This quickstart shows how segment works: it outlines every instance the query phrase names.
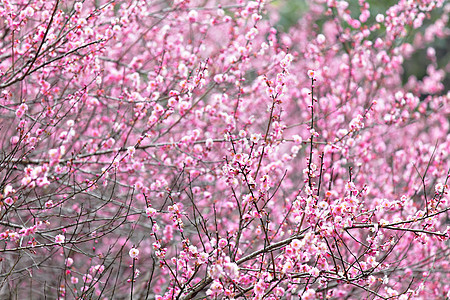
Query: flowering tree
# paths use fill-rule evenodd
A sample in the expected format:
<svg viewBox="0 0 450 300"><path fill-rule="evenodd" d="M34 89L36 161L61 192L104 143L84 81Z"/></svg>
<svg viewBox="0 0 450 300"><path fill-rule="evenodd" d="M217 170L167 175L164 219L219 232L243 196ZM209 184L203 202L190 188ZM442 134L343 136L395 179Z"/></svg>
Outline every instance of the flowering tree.
<svg viewBox="0 0 450 300"><path fill-rule="evenodd" d="M368 1L309 0L309 9L287 33L277 30L279 7L266 1L143 1L88 1L0 0L0 140L0 298L123 299L367 299L443 299L450 296L449 202L448 185L450 162L450 96L442 82L450 66L438 66L432 41L450 37L448 22L450 5L441 0L401 0L382 14L372 15ZM428 76L402 78L403 63L419 49L428 49L423 64Z"/></svg>

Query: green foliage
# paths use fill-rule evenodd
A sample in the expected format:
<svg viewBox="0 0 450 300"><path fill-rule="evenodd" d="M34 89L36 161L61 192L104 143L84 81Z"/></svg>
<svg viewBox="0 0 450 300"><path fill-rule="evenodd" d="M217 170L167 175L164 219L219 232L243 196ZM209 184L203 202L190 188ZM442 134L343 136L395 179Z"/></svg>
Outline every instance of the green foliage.
<svg viewBox="0 0 450 300"><path fill-rule="evenodd" d="M279 7L280 15L280 19L277 25L282 31L287 32L289 29L291 27L298 23L298 21L301 17L308 9L308 5L305 0L290 1L277 0L271 3L276 7Z"/></svg>

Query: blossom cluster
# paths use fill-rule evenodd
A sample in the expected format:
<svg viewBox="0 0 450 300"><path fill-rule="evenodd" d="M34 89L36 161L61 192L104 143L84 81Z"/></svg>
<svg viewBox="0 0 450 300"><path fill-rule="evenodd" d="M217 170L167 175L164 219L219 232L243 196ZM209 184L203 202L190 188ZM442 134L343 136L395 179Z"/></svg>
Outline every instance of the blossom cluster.
<svg viewBox="0 0 450 300"><path fill-rule="evenodd" d="M449 258L450 94L445 84L450 65L441 65L440 50L433 46L450 39L449 21L450 5L442 0L399 0L382 12L369 6L375 1L309 0L301 17L288 28L281 27L283 1L247 0L199 1L195 0L153 1L138 0L96 1L22 1L0 0L0 188L0 298L27 298L31 289L39 298L82 299L198 299L442 299L450 297ZM409 76L405 69L414 56L423 53L423 76Z"/></svg>

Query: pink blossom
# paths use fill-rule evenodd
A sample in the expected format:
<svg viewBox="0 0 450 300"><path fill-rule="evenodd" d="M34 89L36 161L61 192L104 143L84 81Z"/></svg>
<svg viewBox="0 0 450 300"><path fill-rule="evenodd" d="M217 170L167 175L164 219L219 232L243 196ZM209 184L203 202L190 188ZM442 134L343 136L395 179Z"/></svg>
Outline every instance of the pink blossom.
<svg viewBox="0 0 450 300"><path fill-rule="evenodd" d="M16 116L19 118L21 118L25 113L28 109L28 106L24 103L22 103L16 111Z"/></svg>
<svg viewBox="0 0 450 300"><path fill-rule="evenodd" d="M197 21L198 16L198 12L195 10L190 10L188 14L188 18L191 23L193 23Z"/></svg>
<svg viewBox="0 0 450 300"><path fill-rule="evenodd" d="M226 247L228 243L227 240L222 238L222 239L219 240L218 245L221 249L222 248Z"/></svg>
<svg viewBox="0 0 450 300"><path fill-rule="evenodd" d="M2 45L0 76L0 125L2 137L0 199L2 252L12 257L22 257L17 265L10 264L5 282L20 298L26 298L37 282L54 282L41 291L52 297L140 298L148 290L148 297L163 300L202 297L214 299L246 297L257 299L325 298L350 299L365 297L369 288L379 298L436 299L448 294L447 276L450 263L442 253L448 250L449 228L446 219L449 195L449 94L445 87L448 68L440 61L437 40L448 40L448 8L443 1L393 1L389 6L373 8L368 1L315 0L303 11L300 19L281 30L279 18L284 18L285 3L266 1L112 1L28 1L3 1L0 6ZM406 67L414 60L420 61L425 73L420 76ZM131 260L121 258L126 248Z"/></svg>
<svg viewBox="0 0 450 300"><path fill-rule="evenodd" d="M326 39L326 38L323 34L319 34L316 39L317 39L317 43L320 44L321 44L325 43Z"/></svg>
<svg viewBox="0 0 450 300"><path fill-rule="evenodd" d="M249 40L253 40L256 36L258 34L258 30L255 28L251 28L247 34L245 36L246 39Z"/></svg>
<svg viewBox="0 0 450 300"><path fill-rule="evenodd" d="M81 2L76 2L74 6L74 10L78 12L80 12L83 6Z"/></svg>
<svg viewBox="0 0 450 300"><path fill-rule="evenodd" d="M153 217L155 216L157 211L153 208L151 207L147 207L146 209L146 213L148 217Z"/></svg>
<svg viewBox="0 0 450 300"><path fill-rule="evenodd" d="M88 284L92 282L93 278L91 274L84 274L82 278L85 283Z"/></svg>
<svg viewBox="0 0 450 300"><path fill-rule="evenodd" d="M207 295L212 297L217 296L222 292L223 292L223 286L219 281L215 280L211 285L207 292L206 293Z"/></svg>
<svg viewBox="0 0 450 300"><path fill-rule="evenodd" d="M74 261L73 260L73 259L69 257L69 258L66 259L66 265L67 267L71 267L72 266Z"/></svg>
<svg viewBox="0 0 450 300"><path fill-rule="evenodd" d="M377 22L382 23L384 20L384 15L380 14L377 14L376 19Z"/></svg>
<svg viewBox="0 0 450 300"><path fill-rule="evenodd" d="M14 200L10 197L6 197L8 198L4 199L4 203L10 206L14 204Z"/></svg>
<svg viewBox="0 0 450 300"><path fill-rule="evenodd" d="M135 248L131 248L129 252L129 256L134 259L138 259L137 258L139 254L139 250Z"/></svg>
<svg viewBox="0 0 450 300"><path fill-rule="evenodd" d="M17 136L13 136L12 138L11 136L10 142L12 145L16 145L19 141L19 137Z"/></svg>
<svg viewBox="0 0 450 300"><path fill-rule="evenodd" d="M311 300L316 299L316 293L314 289L309 289L303 293L302 298L302 299L307 300Z"/></svg>
<svg viewBox="0 0 450 300"><path fill-rule="evenodd" d="M64 235L60 234L58 235L56 235L55 238L55 243L62 244L65 242L65 238Z"/></svg>

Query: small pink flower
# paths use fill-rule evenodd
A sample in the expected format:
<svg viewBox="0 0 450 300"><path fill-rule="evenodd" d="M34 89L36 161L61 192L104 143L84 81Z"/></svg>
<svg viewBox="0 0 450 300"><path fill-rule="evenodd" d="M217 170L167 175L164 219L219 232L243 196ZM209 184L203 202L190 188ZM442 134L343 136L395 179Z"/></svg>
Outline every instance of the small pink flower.
<svg viewBox="0 0 450 300"><path fill-rule="evenodd" d="M224 248L228 243L227 240L222 238L222 239L219 240L218 244L220 248Z"/></svg>
<svg viewBox="0 0 450 300"><path fill-rule="evenodd" d="M309 300L315 299L316 293L314 289L308 289L303 295L302 299Z"/></svg>
<svg viewBox="0 0 450 300"><path fill-rule="evenodd" d="M15 193L15 189L13 189L13 187L9 184L4 188L3 195L6 196L11 195L11 194Z"/></svg>
<svg viewBox="0 0 450 300"><path fill-rule="evenodd" d="M156 211L155 209L151 207L147 207L146 209L146 213L149 218L154 216L156 215Z"/></svg>
<svg viewBox="0 0 450 300"><path fill-rule="evenodd" d="M260 134L252 134L250 138L251 142L256 143L262 138L262 135Z"/></svg>
<svg viewBox="0 0 450 300"><path fill-rule="evenodd" d="M223 291L223 286L218 280L214 280L209 289L206 293L209 296L216 296Z"/></svg>
<svg viewBox="0 0 450 300"><path fill-rule="evenodd" d="M224 78L223 74L216 74L214 77L214 81L217 83L221 83L224 82Z"/></svg>
<svg viewBox="0 0 450 300"><path fill-rule="evenodd" d="M300 250L300 249L302 246L302 244L300 240L296 239L292 240L291 244L290 244L292 248L296 250Z"/></svg>
<svg viewBox="0 0 450 300"><path fill-rule="evenodd" d="M137 258L139 254L139 250L135 248L131 248L129 252L130 257L134 259L138 259Z"/></svg>
<svg viewBox="0 0 450 300"><path fill-rule="evenodd" d="M212 138L208 138L207 140L206 138L205 145L207 148L211 148L213 145L213 140Z"/></svg>
<svg viewBox="0 0 450 300"><path fill-rule="evenodd" d="M253 14L252 15L252 19L255 23L261 19L263 17L260 15L255 13Z"/></svg>
<svg viewBox="0 0 450 300"><path fill-rule="evenodd" d="M19 137L17 136L12 136L10 139L10 143L14 145L18 143L19 141Z"/></svg>
<svg viewBox="0 0 450 300"><path fill-rule="evenodd" d="M4 203L10 206L14 203L13 199L11 197L7 197L4 201Z"/></svg>
<svg viewBox="0 0 450 300"><path fill-rule="evenodd" d="M274 295L279 297L283 296L285 292L284 288L280 287L278 287L274 289Z"/></svg>
<svg viewBox="0 0 450 300"><path fill-rule="evenodd" d="M1 232L0 235L0 240L4 240L4 239L8 238L9 234L9 232L7 231L3 232Z"/></svg>
<svg viewBox="0 0 450 300"><path fill-rule="evenodd" d="M302 137L298 135L293 135L292 138L293 139L295 143L300 144L302 143Z"/></svg>
<svg viewBox="0 0 450 300"><path fill-rule="evenodd" d="M287 260L283 266L282 272L285 273L292 271L293 267L292 262L291 260Z"/></svg>
<svg viewBox="0 0 450 300"><path fill-rule="evenodd" d="M357 29L361 27L361 25L360 21L354 19L349 22L350 26L354 27L353 28Z"/></svg>
<svg viewBox="0 0 450 300"><path fill-rule="evenodd" d="M244 37L248 40L253 40L256 36L258 34L258 30L255 28L251 28Z"/></svg>
<svg viewBox="0 0 450 300"><path fill-rule="evenodd" d="M127 154L131 157L133 157L135 153L136 150L134 146L131 146L127 148Z"/></svg>
<svg viewBox="0 0 450 300"><path fill-rule="evenodd" d="M380 14L379 13L376 17L376 21L379 23L382 23L384 20L384 15Z"/></svg>
<svg viewBox="0 0 450 300"><path fill-rule="evenodd" d="M28 109L28 106L24 103L22 104L21 104L16 112L16 116L19 118L21 118L25 113Z"/></svg>
<svg viewBox="0 0 450 300"><path fill-rule="evenodd" d="M71 267L73 264L73 259L69 257L69 258L66 259L66 265L67 267Z"/></svg>
<svg viewBox="0 0 450 300"><path fill-rule="evenodd" d="M34 10L32 7L28 6L24 11L24 15L29 18L30 17L32 17L33 16L35 11Z"/></svg>
<svg viewBox="0 0 450 300"><path fill-rule="evenodd" d="M102 265L94 265L96 266L92 266L89 270L89 273L95 275L97 273L102 273L104 271L105 267Z"/></svg>
<svg viewBox="0 0 450 300"><path fill-rule="evenodd" d="M80 2L76 2L74 6L74 10L78 12L81 11L82 7L82 3Z"/></svg>
<svg viewBox="0 0 450 300"><path fill-rule="evenodd" d="M316 39L318 44L321 44L325 43L326 39L326 38L323 34L319 34Z"/></svg>
<svg viewBox="0 0 450 300"><path fill-rule="evenodd" d="M308 72L307 73L309 78L314 79L315 77L315 71L313 70L308 70Z"/></svg>
<svg viewBox="0 0 450 300"><path fill-rule="evenodd" d="M65 242L65 238L64 235L60 234L56 236L55 237L55 242L61 244Z"/></svg>
<svg viewBox="0 0 450 300"><path fill-rule="evenodd" d="M83 281L88 284L91 282L92 282L92 275L88 274L84 274L86 275L83 275Z"/></svg>
<svg viewBox="0 0 450 300"><path fill-rule="evenodd" d="M266 287L265 288L265 283L261 280L259 280L257 284L254 287L253 291L257 297L262 296L265 291Z"/></svg>
<svg viewBox="0 0 450 300"><path fill-rule="evenodd" d="M193 23L197 21L198 16L198 12L194 10L191 10L188 14L188 18L191 23Z"/></svg>

